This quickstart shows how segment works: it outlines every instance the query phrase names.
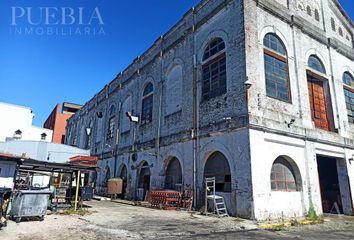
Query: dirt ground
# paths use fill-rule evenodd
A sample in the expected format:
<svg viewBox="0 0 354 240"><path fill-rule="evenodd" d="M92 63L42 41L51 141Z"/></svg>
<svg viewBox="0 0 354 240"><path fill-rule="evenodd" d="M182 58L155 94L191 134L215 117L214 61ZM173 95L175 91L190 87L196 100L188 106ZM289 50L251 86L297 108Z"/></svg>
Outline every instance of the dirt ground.
<svg viewBox="0 0 354 240"><path fill-rule="evenodd" d="M168 211L158 210L116 203L108 201L93 201L88 203L91 214L83 216L73 215L47 215L43 222L37 221L24 221L18 224L9 221L8 226L0 230L0 240L55 240L70 239L81 240L138 239L321 239L354 239L354 217L334 217L326 218L325 224L292 228L288 231L274 232L259 230L256 222L232 218L222 218L210 217L179 211Z"/></svg>

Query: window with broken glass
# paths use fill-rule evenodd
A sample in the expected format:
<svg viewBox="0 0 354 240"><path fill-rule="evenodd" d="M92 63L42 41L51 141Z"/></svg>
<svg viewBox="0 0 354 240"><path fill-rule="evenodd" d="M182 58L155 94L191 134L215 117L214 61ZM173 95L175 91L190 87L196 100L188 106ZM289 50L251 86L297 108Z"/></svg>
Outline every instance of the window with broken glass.
<svg viewBox="0 0 354 240"><path fill-rule="evenodd" d="M344 89L344 93L346 105L347 110L348 120L350 123L354 123L354 78L349 72L345 72L343 76Z"/></svg>
<svg viewBox="0 0 354 240"><path fill-rule="evenodd" d="M107 135L107 139L111 139L115 136L114 135L115 121L114 123L115 118L113 117L112 116L109 120Z"/></svg>
<svg viewBox="0 0 354 240"><path fill-rule="evenodd" d="M263 45L264 43L264 58L265 70L266 88L266 92L267 96L286 102L291 102L290 86L288 72L288 66L287 53L284 45L281 41L275 34L269 33L264 38Z"/></svg>
<svg viewBox="0 0 354 240"><path fill-rule="evenodd" d="M216 38L210 42L205 51L203 56L202 75L202 100L208 100L223 94L226 93L226 64L225 45L224 41L220 38Z"/></svg>
<svg viewBox="0 0 354 240"><path fill-rule="evenodd" d="M113 105L110 107L109 114L108 126L106 138L107 140L112 139L113 139L114 135L115 125L115 118L116 110L114 105Z"/></svg>
<svg viewBox="0 0 354 240"><path fill-rule="evenodd" d="M142 108L141 121L142 124L148 123L152 121L153 102L153 87L152 83L148 83L145 88L143 92Z"/></svg>
<svg viewBox="0 0 354 240"><path fill-rule="evenodd" d="M274 191L297 191L295 176L294 172L291 166L288 161L281 157L277 159L274 161L271 171L271 189Z"/></svg>

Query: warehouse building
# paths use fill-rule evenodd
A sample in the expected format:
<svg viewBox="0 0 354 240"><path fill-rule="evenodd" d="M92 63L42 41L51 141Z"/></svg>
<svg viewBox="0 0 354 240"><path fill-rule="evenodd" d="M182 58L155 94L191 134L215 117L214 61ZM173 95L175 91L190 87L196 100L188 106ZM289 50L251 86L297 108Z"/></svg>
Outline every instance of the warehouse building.
<svg viewBox="0 0 354 240"><path fill-rule="evenodd" d="M186 13L181 20L165 34L156 40L152 46L90 100L68 122L66 144L91 149L91 154L99 157L100 172L97 177L98 189L104 191L107 179L120 175L125 180L125 198L141 198L149 189L164 188L172 189L187 188L194 189L196 204L202 207L204 199L204 177L215 176L218 195L224 196L228 210L232 215L261 220L304 216L312 206L317 213L328 212L353 214L354 174L353 156L354 152L354 77L353 22L336 0L205 0Z"/></svg>

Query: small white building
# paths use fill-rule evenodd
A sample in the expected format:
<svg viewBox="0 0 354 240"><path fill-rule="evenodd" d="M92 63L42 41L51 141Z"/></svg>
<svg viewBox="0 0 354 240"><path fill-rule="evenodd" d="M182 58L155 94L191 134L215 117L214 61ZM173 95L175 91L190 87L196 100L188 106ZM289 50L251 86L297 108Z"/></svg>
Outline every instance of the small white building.
<svg viewBox="0 0 354 240"><path fill-rule="evenodd" d="M35 115L32 110L32 109L28 107L15 105L7 103L0 102L0 142L12 140L16 140L21 139L21 140L42 141L50 142L53 134L52 130L34 126L32 124L33 119Z"/></svg>
<svg viewBox="0 0 354 240"><path fill-rule="evenodd" d="M45 161L57 163L68 163L72 157L79 156L90 156L90 150L82 149L75 147L67 145L54 143L50 142L40 141L28 141L19 140L15 141L0 142L0 153L4 153L11 154L18 156L22 156L28 158L35 159L41 161Z"/></svg>

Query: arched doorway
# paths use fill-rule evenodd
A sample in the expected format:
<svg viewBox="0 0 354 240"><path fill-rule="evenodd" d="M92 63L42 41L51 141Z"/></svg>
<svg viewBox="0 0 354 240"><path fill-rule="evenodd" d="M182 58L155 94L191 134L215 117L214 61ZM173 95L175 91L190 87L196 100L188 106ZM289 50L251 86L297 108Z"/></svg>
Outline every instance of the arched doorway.
<svg viewBox="0 0 354 240"><path fill-rule="evenodd" d="M224 155L222 153L218 152L214 152L214 153L210 155L205 165L204 172L204 178L211 177L215 177L215 183L216 183L215 187L215 191L218 192L231 192L231 173L228 161Z"/></svg>
<svg viewBox="0 0 354 240"><path fill-rule="evenodd" d="M141 166L139 168L138 187L139 189L143 189L143 193L139 194L140 196L138 197L144 199L146 192L150 190L150 175L151 177L150 167L146 161L144 161L144 163L139 165Z"/></svg>
<svg viewBox="0 0 354 240"><path fill-rule="evenodd" d="M169 163L166 170L165 184L165 188L168 189L177 190L181 190L182 184L182 171L181 166L179 160L175 157L173 157L169 162Z"/></svg>
<svg viewBox="0 0 354 240"><path fill-rule="evenodd" d="M125 164L123 164L121 168L120 177L123 181L122 197L124 199L126 193L127 183L127 168Z"/></svg>
<svg viewBox="0 0 354 240"><path fill-rule="evenodd" d="M107 166L105 170L106 171L104 181L104 186L107 187L108 180L109 180L111 175L110 174L110 167Z"/></svg>

